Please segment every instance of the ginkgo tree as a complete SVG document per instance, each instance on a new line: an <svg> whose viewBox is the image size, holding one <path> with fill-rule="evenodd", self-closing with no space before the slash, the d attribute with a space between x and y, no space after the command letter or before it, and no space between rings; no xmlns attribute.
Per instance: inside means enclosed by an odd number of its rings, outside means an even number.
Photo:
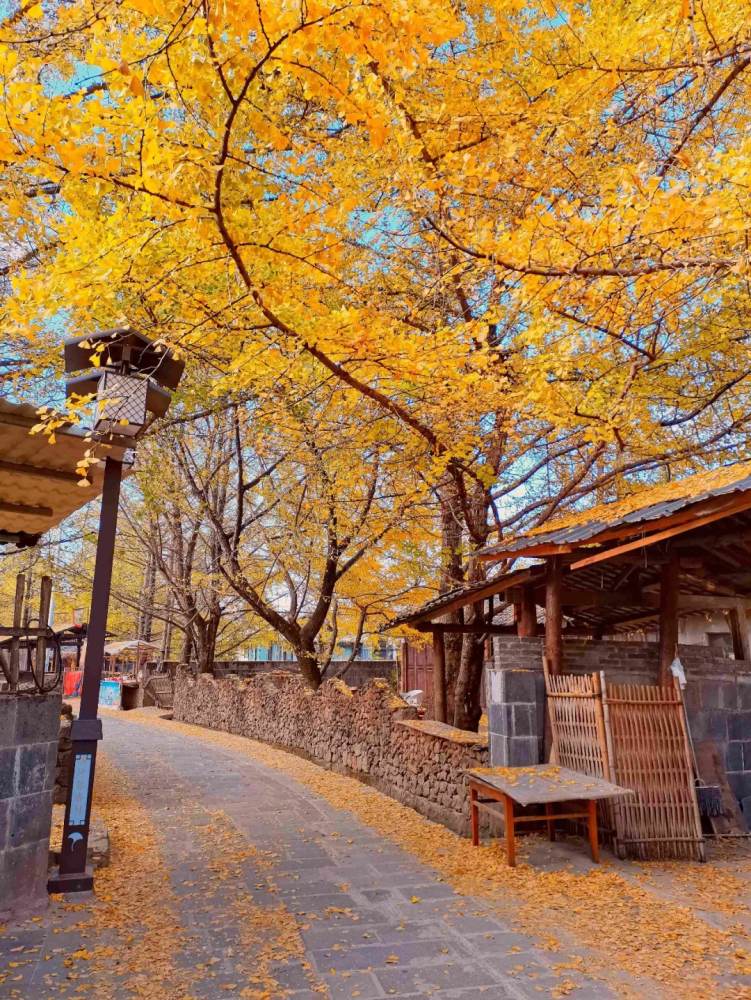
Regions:
<svg viewBox="0 0 751 1000"><path fill-rule="evenodd" d="M377 411L413 438L414 467L436 498L444 544L443 586L479 577L483 570L471 557L492 535L551 517L563 505L616 494L627 480L746 453L748 417L748 128L749 12L745 4L701 5L692 0L632 0L596 7L552 1L533 7L514 0L454 4L421 0L325 3L134 0L65 3L20 4L0 27L0 84L3 89L0 200L5 250L4 334L31 363L19 376L42 375L55 360L61 325L78 332L127 320L176 347L204 373L217 400L242 392L267 401L280 381L294 386L300 400L329 382L368 407L359 448L366 448L370 415ZM479 714L480 639L467 637L449 658L456 724L473 726Z"/></svg>

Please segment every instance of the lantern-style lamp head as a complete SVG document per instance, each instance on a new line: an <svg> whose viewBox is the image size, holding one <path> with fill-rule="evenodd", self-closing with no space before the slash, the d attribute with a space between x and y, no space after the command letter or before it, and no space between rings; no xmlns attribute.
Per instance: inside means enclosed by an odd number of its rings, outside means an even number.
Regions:
<svg viewBox="0 0 751 1000"><path fill-rule="evenodd" d="M185 362L175 358L171 350L163 349L131 327L120 327L84 337L67 339L64 346L65 368L68 373L93 368L91 356L98 356L99 367L66 381L66 396L96 394L97 400L94 429L101 434L111 434L135 440L149 422L148 414L158 417L165 415L171 401L171 393L166 390L177 388L184 369Z"/></svg>

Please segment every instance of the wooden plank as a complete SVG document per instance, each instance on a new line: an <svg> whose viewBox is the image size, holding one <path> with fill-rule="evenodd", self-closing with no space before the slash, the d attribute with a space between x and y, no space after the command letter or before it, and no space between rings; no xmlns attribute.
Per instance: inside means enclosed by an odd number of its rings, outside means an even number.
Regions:
<svg viewBox="0 0 751 1000"><path fill-rule="evenodd" d="M541 558L550 556L570 553L576 550L577 545L547 543L537 544L533 543L518 549L506 550L498 554L492 553L479 553L474 557L486 562L497 561L509 558L515 558L533 556Z"/></svg>
<svg viewBox="0 0 751 1000"><path fill-rule="evenodd" d="M549 809L554 803L546 803L546 812L532 815L514 816L514 826L524 822L548 822L551 817L553 820L566 819L589 819L589 809L583 811L560 813L548 813L547 809ZM485 812L496 817L505 818L500 808L478 799L475 807L477 810ZM496 800L490 800L500 802L503 800L500 799Z"/></svg>
<svg viewBox="0 0 751 1000"><path fill-rule="evenodd" d="M28 638L35 639L41 636L48 636L49 632L49 627L39 628L35 626L20 626L16 627L0 627L0 636L20 638Z"/></svg>
<svg viewBox="0 0 751 1000"><path fill-rule="evenodd" d="M552 802L596 799L629 794L629 790L597 777L586 775L563 766L548 764L514 768L506 767L471 769L467 772L470 779L481 787L481 791L500 793L511 797L522 806Z"/></svg>
<svg viewBox="0 0 751 1000"><path fill-rule="evenodd" d="M729 596L708 595L680 594L678 600L679 610L688 610L703 611L714 610L727 611L736 606L738 600L743 598L738 595Z"/></svg>
<svg viewBox="0 0 751 1000"><path fill-rule="evenodd" d="M574 571L640 548L646 547L671 537L678 535L751 508L751 498L742 503L687 522L683 522L666 530L657 533L601 552L570 564L569 570Z"/></svg>
<svg viewBox="0 0 751 1000"><path fill-rule="evenodd" d="M414 626L415 630L423 633L430 632L473 634L512 635L517 634L517 625L509 625L466 624L458 623L434 623L420 623Z"/></svg>

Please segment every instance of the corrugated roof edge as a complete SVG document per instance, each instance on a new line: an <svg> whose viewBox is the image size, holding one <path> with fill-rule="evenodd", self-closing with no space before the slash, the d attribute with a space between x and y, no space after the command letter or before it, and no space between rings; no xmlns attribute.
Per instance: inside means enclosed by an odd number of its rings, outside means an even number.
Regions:
<svg viewBox="0 0 751 1000"><path fill-rule="evenodd" d="M533 566L501 574L473 584L469 584L458 587L437 596L414 610L406 612L379 628L380 633L386 632L394 628L410 624L418 621L427 615L440 611L444 606L449 605L455 600L481 591L498 584L500 589L514 585L514 579L521 575L538 566Z"/></svg>
<svg viewBox="0 0 751 1000"><path fill-rule="evenodd" d="M512 553L520 549L548 544L575 544L593 537L605 530L621 524L636 524L657 519L676 512L684 507L704 502L709 499L733 493L751 490L751 461L715 469L712 473L703 472L672 483L645 488L626 498L567 515L547 525L539 527L508 540L482 549L479 554L490 555ZM715 487L704 488L713 477L721 481ZM673 493L672 497L656 498L661 493ZM694 493L689 491L692 484L702 491ZM731 470L737 470L733 479L727 480ZM639 500L648 502L639 507L634 506Z"/></svg>

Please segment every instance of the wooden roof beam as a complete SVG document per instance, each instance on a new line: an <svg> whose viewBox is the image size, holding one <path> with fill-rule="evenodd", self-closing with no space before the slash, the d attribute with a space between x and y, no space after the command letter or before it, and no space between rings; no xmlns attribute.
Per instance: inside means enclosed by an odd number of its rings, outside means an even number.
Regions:
<svg viewBox="0 0 751 1000"><path fill-rule="evenodd" d="M413 617L403 619L394 623L394 627L400 625L416 627L417 623L426 622L430 623L435 618L441 617L449 612L483 600L488 597L504 592L514 586L528 582L543 571L543 567L533 567L506 575L496 580L488 581L487 586L480 588L470 593L461 594L449 602L438 607L417 612Z"/></svg>
<svg viewBox="0 0 751 1000"><path fill-rule="evenodd" d="M0 461L0 472L11 472L34 477L59 480L77 483L84 477L74 472L56 469L43 468L26 464L6 461Z"/></svg>
<svg viewBox="0 0 751 1000"><path fill-rule="evenodd" d="M53 517L53 509L43 506L32 506L23 504L4 502L0 501L0 511L18 514L25 514L44 517Z"/></svg>
<svg viewBox="0 0 751 1000"><path fill-rule="evenodd" d="M417 631L427 633L435 632L448 633L473 634L512 635L517 635L517 627L516 623L510 625L486 624L476 624L466 625L459 623L434 623L420 623L413 626Z"/></svg>

